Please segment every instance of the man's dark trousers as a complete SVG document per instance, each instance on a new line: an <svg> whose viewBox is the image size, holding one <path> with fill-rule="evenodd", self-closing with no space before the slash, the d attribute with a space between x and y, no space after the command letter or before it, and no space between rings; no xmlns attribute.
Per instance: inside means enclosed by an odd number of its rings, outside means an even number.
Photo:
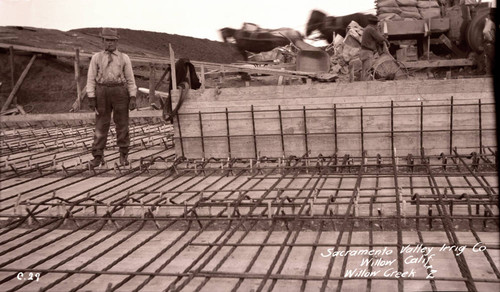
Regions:
<svg viewBox="0 0 500 292"><path fill-rule="evenodd" d="M96 99L98 115L96 115L96 122L94 140L92 147L92 154L94 157L99 156L103 156L103 152L106 145L111 118L111 112L113 112L113 119L116 128L117 142L120 153L128 154L129 144L130 146L129 127L129 102L130 98L127 90L124 85L105 86L106 85L96 85Z"/></svg>

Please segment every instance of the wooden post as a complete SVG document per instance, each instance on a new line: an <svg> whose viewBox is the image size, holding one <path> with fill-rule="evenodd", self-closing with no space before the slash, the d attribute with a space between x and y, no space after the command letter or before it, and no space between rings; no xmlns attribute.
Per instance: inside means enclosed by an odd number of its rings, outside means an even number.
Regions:
<svg viewBox="0 0 500 292"><path fill-rule="evenodd" d="M174 90L177 90L176 71L175 70L175 59L174 52L172 48L171 44L169 44L169 51L171 67L172 86L173 91Z"/></svg>
<svg viewBox="0 0 500 292"><path fill-rule="evenodd" d="M430 56L430 51L431 35L431 21L429 18L429 30L427 42L427 59L429 62Z"/></svg>
<svg viewBox="0 0 500 292"><path fill-rule="evenodd" d="M75 51L74 69L75 71L75 78L77 90L77 98L80 98L81 94L81 88L79 83L80 75L80 63L79 52L79 48L76 48Z"/></svg>
<svg viewBox="0 0 500 292"><path fill-rule="evenodd" d="M205 68L203 64L201 66L201 87L202 91L205 90Z"/></svg>
<svg viewBox="0 0 500 292"><path fill-rule="evenodd" d="M155 99L155 67L153 63L149 63L150 68L149 81L149 99L150 105L154 105L156 104Z"/></svg>
<svg viewBox="0 0 500 292"><path fill-rule="evenodd" d="M6 101L2 107L1 112L2 110L2 112L7 110L15 95L19 89L22 84L33 63L36 58L36 55L33 55L30 61L27 66L22 73L20 77L15 85Z"/></svg>
<svg viewBox="0 0 500 292"><path fill-rule="evenodd" d="M445 34L441 34L439 38L440 41L444 44L457 56L461 58L464 58L466 54L462 51L454 44L451 41Z"/></svg>
<svg viewBox="0 0 500 292"><path fill-rule="evenodd" d="M283 83L283 75L280 75L278 78L278 85L282 85ZM281 68L282 71L284 71L284 68Z"/></svg>
<svg viewBox="0 0 500 292"><path fill-rule="evenodd" d="M225 69L223 65L220 65L220 77L219 82L222 83L223 83L224 79L224 75L225 75L224 71Z"/></svg>
<svg viewBox="0 0 500 292"><path fill-rule="evenodd" d="M74 102L71 107L70 112L76 112L80 110L81 108L81 103L84 98L86 95L86 84L81 91L79 97L78 95L76 99Z"/></svg>
<svg viewBox="0 0 500 292"><path fill-rule="evenodd" d="M170 81L168 81L170 77L170 71L168 67L167 67L158 81L155 86L155 90L160 89L158 88L162 85L161 84L166 77L167 81L168 82Z"/></svg>
<svg viewBox="0 0 500 292"><path fill-rule="evenodd" d="M11 75L11 88L14 88L15 84L15 75L14 58L14 53L13 48L11 45L9 48L10 55L10 59Z"/></svg>

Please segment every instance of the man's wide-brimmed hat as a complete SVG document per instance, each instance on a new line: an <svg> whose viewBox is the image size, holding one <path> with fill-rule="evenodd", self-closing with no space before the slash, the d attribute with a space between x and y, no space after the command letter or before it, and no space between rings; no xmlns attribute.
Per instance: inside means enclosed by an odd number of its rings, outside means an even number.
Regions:
<svg viewBox="0 0 500 292"><path fill-rule="evenodd" d="M116 29L112 28L103 28L102 32L101 32L100 36L105 39L112 39L116 40L119 39L118 31Z"/></svg>

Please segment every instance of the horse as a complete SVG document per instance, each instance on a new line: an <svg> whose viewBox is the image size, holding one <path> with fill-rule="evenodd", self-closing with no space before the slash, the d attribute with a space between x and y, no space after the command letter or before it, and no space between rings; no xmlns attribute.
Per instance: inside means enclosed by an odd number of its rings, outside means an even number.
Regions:
<svg viewBox="0 0 500 292"><path fill-rule="evenodd" d="M297 31L290 28L281 28L272 30L268 29L257 28L256 30L236 29L226 27L219 30L222 38L224 42L229 42L230 38L234 40L239 51L241 53L245 60L247 60L246 51L254 53L257 53L269 51L277 47L285 46L294 41L302 39L302 35Z"/></svg>
<svg viewBox="0 0 500 292"><path fill-rule="evenodd" d="M369 23L370 18L376 17L375 15L359 13L355 13L347 15L335 17L336 16L326 16L326 14L322 12L317 10L313 10L310 15L306 28L306 36L309 36L313 31L318 30L321 34L321 38L326 39L329 43L333 43L333 31L345 38L347 26L353 21L357 22L362 28L366 27Z"/></svg>

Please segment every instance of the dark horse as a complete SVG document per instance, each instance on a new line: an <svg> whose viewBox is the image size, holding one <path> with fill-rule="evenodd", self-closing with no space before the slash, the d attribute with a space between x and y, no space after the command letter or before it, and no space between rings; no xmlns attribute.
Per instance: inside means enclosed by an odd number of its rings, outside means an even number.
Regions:
<svg viewBox="0 0 500 292"><path fill-rule="evenodd" d="M288 45L289 43L302 38L301 33L289 28L283 28L272 30L259 28L259 29L253 31L242 29L235 29L226 27L219 30L225 43L230 39L234 39L237 47L239 51L243 56L246 61L247 58L246 51L254 53L257 53L269 51L277 47Z"/></svg>
<svg viewBox="0 0 500 292"><path fill-rule="evenodd" d="M360 26L365 27L368 25L370 18L376 18L375 15L359 13L349 14L349 15L334 17L336 16L326 16L326 14L322 12L317 10L313 10L310 15L309 20L307 24L306 31L306 36L309 36L313 31L317 30L321 33L321 37L327 40L330 44L333 40L333 32L342 36L345 37L346 33L346 29L352 20L353 21L357 22Z"/></svg>

